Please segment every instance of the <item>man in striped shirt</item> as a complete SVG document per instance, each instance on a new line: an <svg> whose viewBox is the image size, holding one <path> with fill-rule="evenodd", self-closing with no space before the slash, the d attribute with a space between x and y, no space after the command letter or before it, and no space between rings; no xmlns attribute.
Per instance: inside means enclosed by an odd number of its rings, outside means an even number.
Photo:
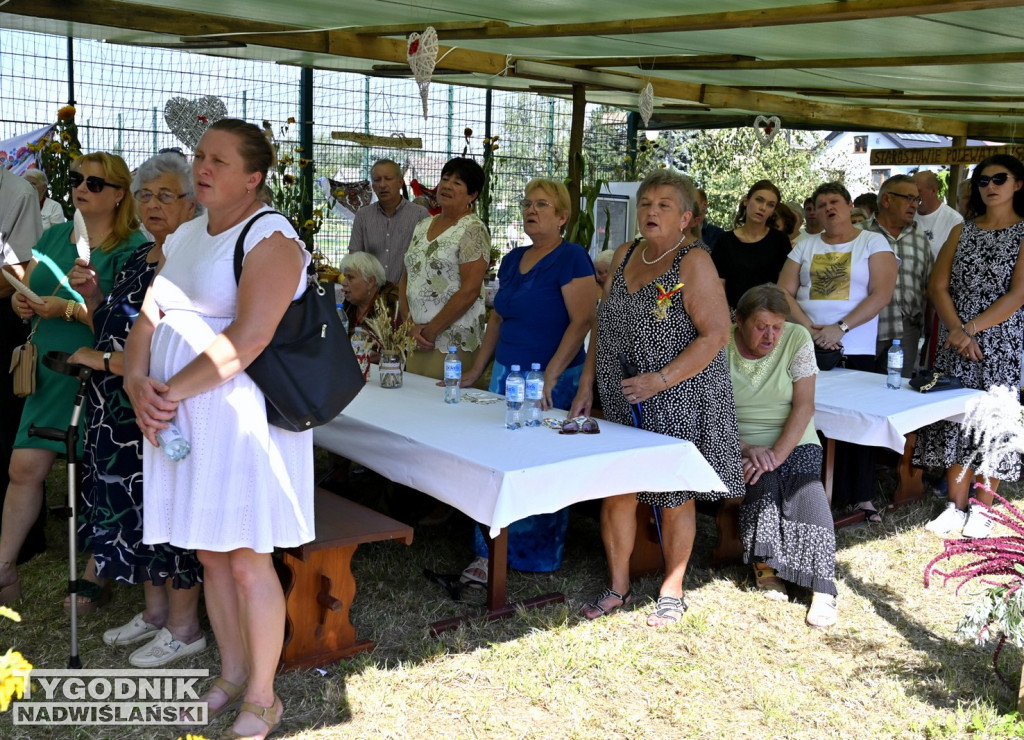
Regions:
<svg viewBox="0 0 1024 740"><path fill-rule="evenodd" d="M402 192L403 178L400 166L391 159L379 159L371 169L371 184L378 200L359 209L354 218L348 252L367 252L377 257L384 267L386 280L398 285L404 269L404 256L408 248L416 224L429 215L426 209L405 199Z"/></svg>

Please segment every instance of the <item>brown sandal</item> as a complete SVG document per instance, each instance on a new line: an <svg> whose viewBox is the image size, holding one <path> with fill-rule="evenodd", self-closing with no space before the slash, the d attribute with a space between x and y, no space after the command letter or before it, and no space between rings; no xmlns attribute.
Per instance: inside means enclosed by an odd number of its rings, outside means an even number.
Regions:
<svg viewBox="0 0 1024 740"><path fill-rule="evenodd" d="M223 692L229 699L224 704L216 709L208 711L208 721L220 716L229 711L241 701L247 689L247 682L244 681L240 684L234 684L219 676L218 676L207 691L203 696L207 697L212 688L216 688Z"/></svg>
<svg viewBox="0 0 1024 740"><path fill-rule="evenodd" d="M756 588L763 593L766 598L775 601L783 602L788 601L788 594L786 590L784 582L777 576L777 572L766 564L759 563L754 566Z"/></svg>
<svg viewBox="0 0 1024 740"><path fill-rule="evenodd" d="M249 734L243 735L231 728L224 731L221 735L221 740L239 740L243 738L265 738L275 731L281 722L283 711L283 705L279 698L275 697L274 703L269 707L265 707L249 702L243 702L238 713L249 712L266 725L268 729L262 736Z"/></svg>

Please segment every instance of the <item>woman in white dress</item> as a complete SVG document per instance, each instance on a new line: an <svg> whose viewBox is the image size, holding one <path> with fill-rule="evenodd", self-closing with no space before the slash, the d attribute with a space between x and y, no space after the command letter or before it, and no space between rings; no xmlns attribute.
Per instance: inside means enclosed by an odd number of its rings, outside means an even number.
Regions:
<svg viewBox="0 0 1024 740"><path fill-rule="evenodd" d="M271 559L273 547L293 547L313 539L312 432L288 432L267 424L264 397L243 370L265 349L290 302L303 292L309 255L284 216L270 215L255 221L245 240L243 268L236 287L232 257L241 231L254 214L266 209L259 198L275 153L258 127L232 118L213 123L197 146L193 166L197 198L207 213L180 227L164 244L165 261L153 283L127 343L125 384L148 444L143 454L147 502L144 518L144 541L195 549L204 565L207 609L221 655L221 673L204 697L213 718L245 699L228 737L264 737L279 724L283 708L272 683L284 639L285 599ZM156 434L172 420L192 446L190 455L173 463L157 446Z"/></svg>

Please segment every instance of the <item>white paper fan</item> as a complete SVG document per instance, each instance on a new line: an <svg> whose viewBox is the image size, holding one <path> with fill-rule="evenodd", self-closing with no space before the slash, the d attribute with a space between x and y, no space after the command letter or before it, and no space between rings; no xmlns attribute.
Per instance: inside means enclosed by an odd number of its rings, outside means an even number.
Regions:
<svg viewBox="0 0 1024 740"><path fill-rule="evenodd" d="M432 26L428 26L422 34L414 32L408 37L407 54L408 63L420 90L424 119L428 118L428 91L431 77L436 65L436 60L439 48L436 31Z"/></svg>
<svg viewBox="0 0 1024 740"><path fill-rule="evenodd" d="M0 270L8 281L14 288L18 292L26 296L31 301L37 304L43 304L44 302L36 293L29 288L20 280L15 276L6 270Z"/></svg>
<svg viewBox="0 0 1024 740"><path fill-rule="evenodd" d="M88 266L91 258L91 247L84 219L80 211L76 210L74 214L74 227L77 234L77 238L76 245L79 259L83 259Z"/></svg>

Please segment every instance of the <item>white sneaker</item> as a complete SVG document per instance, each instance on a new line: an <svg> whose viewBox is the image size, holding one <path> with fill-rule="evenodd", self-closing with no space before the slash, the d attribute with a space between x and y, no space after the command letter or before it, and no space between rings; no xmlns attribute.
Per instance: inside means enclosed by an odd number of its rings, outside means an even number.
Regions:
<svg viewBox="0 0 1024 740"><path fill-rule="evenodd" d="M991 537L995 522L989 517L988 513L982 506L971 503L968 510L967 521L962 531L962 536L966 538L986 538Z"/></svg>
<svg viewBox="0 0 1024 740"><path fill-rule="evenodd" d="M206 649L207 645L205 636L201 636L196 641L187 644L175 639L167 628L162 628L153 639L146 645L133 652L129 657L129 663L133 666L143 668L149 668L162 666L184 657Z"/></svg>
<svg viewBox="0 0 1024 740"><path fill-rule="evenodd" d="M968 516L965 511L959 510L953 502L948 502L943 512L937 517L924 526L926 530L936 534L942 536L958 533L963 529Z"/></svg>
<svg viewBox="0 0 1024 740"><path fill-rule="evenodd" d="M144 612L140 612L129 622L121 626L106 630L103 635L103 642L108 645L129 645L150 638L162 628L144 621Z"/></svg>

